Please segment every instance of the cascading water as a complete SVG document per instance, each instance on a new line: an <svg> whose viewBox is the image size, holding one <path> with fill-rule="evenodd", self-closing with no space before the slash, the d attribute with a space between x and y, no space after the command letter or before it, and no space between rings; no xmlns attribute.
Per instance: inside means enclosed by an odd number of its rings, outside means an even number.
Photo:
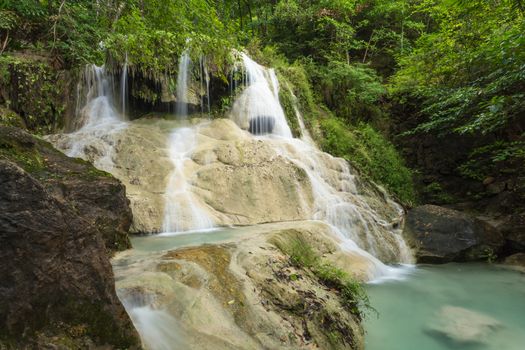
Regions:
<svg viewBox="0 0 525 350"><path fill-rule="evenodd" d="M272 155L264 160L270 162L276 158L285 159L285 163L301 169L306 175L299 185L291 175L286 183L288 192L302 192L295 187L308 189L303 193L312 192L313 206L305 199L305 204L294 202L300 212L306 213L298 219L314 219L328 223L346 251L365 258L375 269L375 277L395 276L398 271L383 264L379 259L390 262L411 262L410 254L392 217L402 218L402 209L385 196L381 202L388 214L384 215L370 200L348 165L343 159L334 158L318 150L310 136L297 106L295 110L302 133L302 139L293 139L279 100L279 83L274 71L261 66L242 53L243 89L234 104L230 117L238 126L257 135L270 134L270 137L252 137L229 121L225 121L233 134L241 136L222 148L222 154L213 152L230 141L230 135L222 129L216 134L209 130L204 134L199 133L201 124L171 129L175 124L169 124L171 133L157 134L161 140L158 154L164 154L163 137L168 134L167 154L172 166L171 173L161 177L167 181L164 193L159 195L164 201L162 231L161 236L187 231L206 230L223 223L203 194L207 189L193 187L192 182L202 174L196 170L218 166L219 161L229 170L257 168L255 164L246 161L243 157L250 157L250 153L239 152L239 159L230 156L242 145L259 144L266 146L252 149L263 150ZM126 146L116 135L129 125L115 110L114 91L120 91L122 114L128 110L125 104L127 65L122 70L119 89L114 90L112 77L108 75L103 67L88 66L78 92L85 92L85 102L78 110L80 129L67 137L67 145L57 145L70 155L92 160L97 167L111 172L114 168L115 147L122 151ZM145 300L137 302L119 295L149 349L173 348L180 341L174 331L182 321L175 319L160 301ZM177 82L177 115L184 118L188 115L188 93L191 61L186 53L180 58ZM207 102L209 111L209 77L202 59L200 83L206 82ZM213 145L199 158L196 154L202 140ZM278 184L277 176L267 172L266 177ZM140 159L133 159L142 169L148 165ZM132 158L135 153L129 152L123 155ZM207 155L211 155L211 161L205 161ZM229 176L225 171L218 176ZM202 111L205 100L201 99ZM254 179L246 177L247 183ZM234 189L250 188L238 186ZM163 187L156 193L163 193ZM137 175L130 172L129 177ZM283 202L289 204L287 197ZM260 203L254 200L253 205Z"/></svg>
<svg viewBox="0 0 525 350"><path fill-rule="evenodd" d="M190 74L190 70L191 60L189 55L187 51L185 51L180 58L178 67L178 71L176 91L176 115L180 118L186 118L188 115L188 87Z"/></svg>
<svg viewBox="0 0 525 350"><path fill-rule="evenodd" d="M319 151L305 126L302 116L295 105L295 110L302 134L302 139L293 139L282 108L279 101L279 83L274 71L258 65L245 54L241 54L243 63L243 79L245 87L233 106L231 117L240 127L247 128L255 135L272 133L270 129L274 128L273 133L281 137L267 139L280 150L280 154L304 170L311 182L315 208L311 218L327 222L342 241L342 246L347 250L366 257L376 268L376 277L395 275L399 271L386 266L376 257L380 256L385 260L406 263L412 262L411 253L394 224L385 221L367 202L362 194L357 189L355 176L351 174L348 164L342 159L333 158ZM403 213L402 208L385 195L384 205L401 220Z"/></svg>
<svg viewBox="0 0 525 350"><path fill-rule="evenodd" d="M243 68L243 82L244 88L240 95L235 102L232 109L230 117L237 125L244 129L249 129L252 133L257 135L272 134L288 138L292 137L291 131L289 127L283 110L279 102L279 85L274 70L263 67L256 63L244 53L241 53Z"/></svg>
<svg viewBox="0 0 525 350"><path fill-rule="evenodd" d="M211 111L210 94L210 78L207 66L206 57L202 56L200 59L200 70L201 92L201 111L204 115L205 110L204 106L205 106L204 100L206 99L207 112L209 115ZM203 86L205 83L205 87Z"/></svg>
<svg viewBox="0 0 525 350"><path fill-rule="evenodd" d="M303 116L302 115L298 107L297 108L298 104L297 98L290 87L289 86L285 87L287 88L289 92L292 97L293 106L300 130L301 136L300 134L300 139L306 143L310 145L315 147L315 142L312 137L309 131L306 127Z"/></svg>
<svg viewBox="0 0 525 350"><path fill-rule="evenodd" d="M330 225L335 233L341 240L341 248L364 257L375 267L374 278L394 278L403 271L384 265L377 257L381 257L386 260L404 263L411 263L412 259L410 251L401 236L400 230L395 228L393 223L388 222L368 204L363 195L357 188L355 176L351 174L350 169L346 161L319 152L314 146L299 139L286 139L273 141L280 150L282 156L288 159L306 172L311 183L314 200L314 210L312 214L312 219L324 221ZM389 206L389 210L396 213L400 219L403 214L402 208L387 198L384 205Z"/></svg>
<svg viewBox="0 0 525 350"><path fill-rule="evenodd" d="M214 224L212 220L200 206L199 202L194 196L190 189L186 172L191 172L191 165L193 161L191 157L196 144L196 128L183 127L175 129L171 134L169 142L169 155L174 168L169 178L165 196L165 205L163 227L163 233L177 233L192 230L204 230L212 228Z"/></svg>
<svg viewBox="0 0 525 350"><path fill-rule="evenodd" d="M106 71L105 66L87 65L84 70L82 78L77 87L77 100L76 119L73 125L75 131L66 139L66 143L58 145L69 157L78 157L92 161L97 168L107 171L112 171L114 164L113 160L114 152L114 135L126 127L125 117L119 114L115 109L114 90L114 78ZM120 81L125 84L127 80L127 68L123 68ZM90 154L96 144L97 154ZM124 97L125 86L116 91L121 91Z"/></svg>
<svg viewBox="0 0 525 350"><path fill-rule="evenodd" d="M128 99L127 100L128 94L128 55L126 52L125 62L122 68L120 84L121 106L121 112L123 117L125 118L128 111L127 105Z"/></svg>

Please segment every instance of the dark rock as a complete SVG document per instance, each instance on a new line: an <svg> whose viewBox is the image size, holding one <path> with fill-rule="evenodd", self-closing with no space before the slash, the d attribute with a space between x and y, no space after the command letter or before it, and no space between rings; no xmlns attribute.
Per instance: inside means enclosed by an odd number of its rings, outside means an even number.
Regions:
<svg viewBox="0 0 525 350"><path fill-rule="evenodd" d="M525 253L518 253L508 257L504 260L504 264L511 266L515 268L520 271L525 271Z"/></svg>
<svg viewBox="0 0 525 350"><path fill-rule="evenodd" d="M98 217L106 213L116 218L128 212L127 202L122 200L124 188L116 180L101 174L88 164L64 156L50 148L46 143L16 129L0 127L0 261L0 348L39 348L53 344L74 344L76 348L85 348L87 344L108 345L114 348L124 348L137 347L140 343L132 324L116 295L112 270L101 230L104 226ZM117 220L126 226L122 218Z"/></svg>
<svg viewBox="0 0 525 350"><path fill-rule="evenodd" d="M403 233L411 246L415 249L418 263L445 263L454 261L458 262L482 260L495 258L505 243L502 234L490 224L458 211L433 205L424 205L413 209L408 212Z"/></svg>
<svg viewBox="0 0 525 350"><path fill-rule="evenodd" d="M488 185L489 185L495 181L495 178L490 176L486 178L483 181L483 185L487 186Z"/></svg>
<svg viewBox="0 0 525 350"><path fill-rule="evenodd" d="M0 158L8 159L17 164L39 181L55 198L62 202L67 202L90 223L94 224L102 235L107 249L111 251L123 250L131 247L128 235L128 231L132 221L132 215L128 200L125 194L125 187L108 173L98 170L88 163L80 159L69 158L54 148L47 142L37 139L20 129L0 126Z"/></svg>
<svg viewBox="0 0 525 350"><path fill-rule="evenodd" d="M275 118L271 116L258 116L258 117L250 119L249 124L249 132L255 135L261 135L268 134L272 133L275 125Z"/></svg>
<svg viewBox="0 0 525 350"><path fill-rule="evenodd" d="M503 220L498 226L504 236L506 241L505 250L506 254L512 254L520 252L525 252L525 212L523 213L517 213L510 215Z"/></svg>

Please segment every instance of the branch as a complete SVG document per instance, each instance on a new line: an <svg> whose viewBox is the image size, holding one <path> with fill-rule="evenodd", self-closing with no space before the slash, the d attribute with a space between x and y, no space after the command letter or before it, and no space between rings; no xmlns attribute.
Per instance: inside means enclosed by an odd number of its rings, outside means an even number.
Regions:
<svg viewBox="0 0 525 350"><path fill-rule="evenodd" d="M7 46L9 39L9 30L8 32L7 30L5 39L0 50L0 55L2 54L7 47Z"/></svg>
<svg viewBox="0 0 525 350"><path fill-rule="evenodd" d="M61 12L66 2L66 0L63 0L58 10L58 12L55 20L53 26L53 49L55 48L56 44L56 31L58 22L60 18Z"/></svg>

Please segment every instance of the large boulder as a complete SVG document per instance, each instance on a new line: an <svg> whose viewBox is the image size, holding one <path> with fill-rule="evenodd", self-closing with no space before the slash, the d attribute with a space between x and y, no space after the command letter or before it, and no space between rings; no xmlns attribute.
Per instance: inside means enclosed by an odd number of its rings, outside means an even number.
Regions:
<svg viewBox="0 0 525 350"><path fill-rule="evenodd" d="M415 252L417 261L421 263L440 263L484 260L495 258L500 251L504 244L504 238L498 230L489 224L462 212L433 205L424 205L410 210L407 216L403 234Z"/></svg>
<svg viewBox="0 0 525 350"><path fill-rule="evenodd" d="M81 216L94 225L101 234L107 250L111 252L131 248L128 233L132 220L132 215L126 195L126 189L121 182L106 172L97 169L87 162L80 159L69 158L46 142L36 138L20 129L0 126L0 157L11 161L19 165L38 181L47 191L60 201L69 203Z"/></svg>
<svg viewBox="0 0 525 350"><path fill-rule="evenodd" d="M138 346L139 340L131 322L115 293L114 281L107 248L113 251L115 243L129 244L125 230L129 227L129 210L123 187L119 182L82 161L67 158L46 143L16 129L0 127L0 261L0 348L90 348L96 345L107 345L111 348L128 348ZM113 228L110 236L108 226L114 224L122 227Z"/></svg>

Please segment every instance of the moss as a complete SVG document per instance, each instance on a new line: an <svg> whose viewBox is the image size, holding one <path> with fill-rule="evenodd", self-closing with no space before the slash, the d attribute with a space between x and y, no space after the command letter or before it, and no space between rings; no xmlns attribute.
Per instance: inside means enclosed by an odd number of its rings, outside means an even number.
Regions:
<svg viewBox="0 0 525 350"><path fill-rule="evenodd" d="M429 203L444 204L448 204L452 203L457 202L457 198L452 195L444 190L440 184L436 182L432 182L424 187L421 192L424 197Z"/></svg>
<svg viewBox="0 0 525 350"><path fill-rule="evenodd" d="M368 310L374 310L371 306L366 292L359 282L352 278L349 274L327 262L323 261L308 242L302 237L298 231L290 230L285 235L289 238L285 240L276 240L272 242L284 253L289 256L291 263L296 267L309 270L318 280L322 284L329 288L337 290L342 305L351 313L362 319Z"/></svg>
<svg viewBox="0 0 525 350"><path fill-rule="evenodd" d="M323 150L335 156L342 157L358 169L368 178L382 185L402 203L407 206L412 206L416 204L417 200L411 172L405 165L403 160L396 150L394 146L368 124L361 123L356 126L347 126L337 118L331 117L320 121L323 137L321 141L321 146Z"/></svg>
<svg viewBox="0 0 525 350"><path fill-rule="evenodd" d="M4 90L2 95L7 96L5 107L17 113L23 121L23 126L30 130L39 134L47 134L62 127L66 107L63 98L67 90L64 72L56 71L45 59L20 56L11 56L5 55L0 58L0 86Z"/></svg>
<svg viewBox="0 0 525 350"><path fill-rule="evenodd" d="M281 77L279 77L279 82L280 80L282 86L279 92L279 99L289 126L294 137L301 137L301 132L294 105L295 102L289 87L287 85L285 80Z"/></svg>
<svg viewBox="0 0 525 350"><path fill-rule="evenodd" d="M0 106L0 125L11 126L21 128L25 128L25 124L23 120L17 113L6 108Z"/></svg>
<svg viewBox="0 0 525 350"><path fill-rule="evenodd" d="M102 303L94 301L82 301L71 299L63 302L63 305L57 313L60 317L58 318L68 326L64 327L63 325L57 327L64 329L72 338L84 335L92 339L99 344L111 344L118 348L128 348L136 344L136 339L132 330L123 331L111 313L105 309Z"/></svg>
<svg viewBox="0 0 525 350"><path fill-rule="evenodd" d="M0 158L5 158L15 162L26 171L31 174L36 174L41 172L44 168L44 160L39 153L30 149L25 148L19 144L7 138L2 138L0 141Z"/></svg>

